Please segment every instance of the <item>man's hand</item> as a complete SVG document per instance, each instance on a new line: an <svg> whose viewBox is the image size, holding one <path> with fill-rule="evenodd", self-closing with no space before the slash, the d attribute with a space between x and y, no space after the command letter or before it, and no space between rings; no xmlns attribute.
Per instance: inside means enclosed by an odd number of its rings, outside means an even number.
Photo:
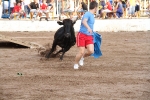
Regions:
<svg viewBox="0 0 150 100"><path fill-rule="evenodd" d="M92 30L93 29L89 28L87 29L90 34L92 34Z"/></svg>

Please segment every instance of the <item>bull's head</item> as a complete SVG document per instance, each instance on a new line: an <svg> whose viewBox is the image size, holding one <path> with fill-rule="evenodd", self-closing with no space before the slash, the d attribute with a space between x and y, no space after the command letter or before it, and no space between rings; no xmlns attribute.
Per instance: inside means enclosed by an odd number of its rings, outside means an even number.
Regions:
<svg viewBox="0 0 150 100"><path fill-rule="evenodd" d="M71 36L71 31L73 27L73 26L76 22L78 18L75 20L74 21L70 19L66 19L62 20L61 19L61 18L58 19L61 21L58 21L56 22L60 25L64 25L65 37L67 37L67 38Z"/></svg>

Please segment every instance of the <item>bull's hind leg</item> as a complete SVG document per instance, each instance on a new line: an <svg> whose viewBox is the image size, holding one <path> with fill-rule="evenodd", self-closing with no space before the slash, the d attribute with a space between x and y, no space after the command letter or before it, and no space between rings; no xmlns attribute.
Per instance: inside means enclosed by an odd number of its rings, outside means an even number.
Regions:
<svg viewBox="0 0 150 100"><path fill-rule="evenodd" d="M45 58L50 58L50 56L56 49L56 44L54 40L52 48L49 53L46 54Z"/></svg>

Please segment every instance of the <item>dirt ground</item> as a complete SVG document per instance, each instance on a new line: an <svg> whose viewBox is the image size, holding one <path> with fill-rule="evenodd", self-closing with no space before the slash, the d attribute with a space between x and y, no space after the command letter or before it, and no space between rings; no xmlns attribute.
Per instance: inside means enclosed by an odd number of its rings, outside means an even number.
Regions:
<svg viewBox="0 0 150 100"><path fill-rule="evenodd" d="M92 57L85 58L85 62L84 66L79 68L79 70L74 70L73 65L75 56L78 51L76 46L72 47L65 55L63 61L60 61L58 57L47 60L42 60L36 49L34 49L0 48L0 100L150 100L150 32L121 32L113 33L115 32L108 33L100 32L102 36L102 44L101 48L103 56L98 59L95 59ZM0 33L14 38L38 43L44 45L48 43L52 44L54 32L51 32L1 32Z"/></svg>

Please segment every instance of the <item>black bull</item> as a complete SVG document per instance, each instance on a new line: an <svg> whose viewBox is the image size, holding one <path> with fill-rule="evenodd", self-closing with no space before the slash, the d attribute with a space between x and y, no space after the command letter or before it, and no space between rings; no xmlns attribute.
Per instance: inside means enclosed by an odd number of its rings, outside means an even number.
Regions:
<svg viewBox="0 0 150 100"><path fill-rule="evenodd" d="M78 18L74 21L73 21L69 19L65 19L61 22L62 21L58 21L56 22L60 25L64 25L62 27L57 30L54 36L53 44L51 50L47 53L45 57L48 58L50 57L52 53L56 50L56 47L57 45L61 47L61 50L58 51L55 55L55 56L61 52L62 52L62 55L60 56L60 60L63 60L63 57L65 53L66 52L73 46L75 45L76 41L74 28L73 26L76 22Z"/></svg>

